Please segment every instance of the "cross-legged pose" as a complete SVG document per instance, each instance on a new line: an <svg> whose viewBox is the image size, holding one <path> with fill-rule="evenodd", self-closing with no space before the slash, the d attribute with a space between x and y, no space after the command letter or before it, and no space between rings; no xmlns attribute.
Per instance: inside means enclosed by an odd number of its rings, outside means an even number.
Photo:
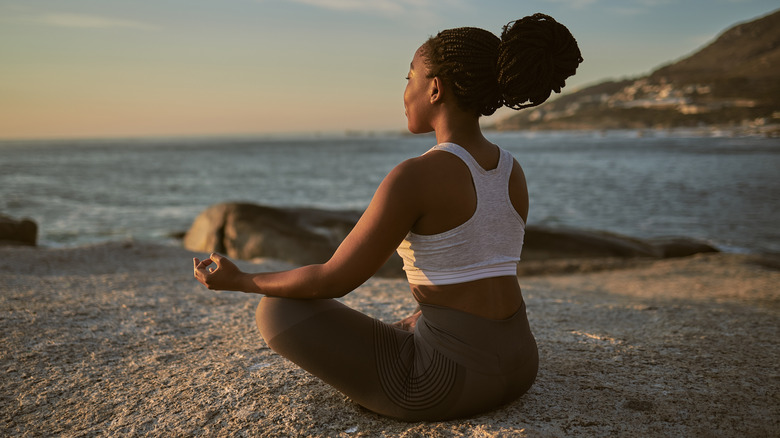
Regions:
<svg viewBox="0 0 780 438"><path fill-rule="evenodd" d="M485 30L470 27L445 30L428 40L413 54L403 101L411 133L435 132L437 144L420 156L400 163L385 177L358 223L327 262L274 273L245 273L218 253L203 261L194 258L194 277L211 289L264 294L256 311L256 324L269 347L372 411L404 420L439 420L470 416L511 402L530 389L537 373L538 355L517 277L529 202L523 168L508 152L484 138L478 119L503 106L519 109L537 105L562 88L582 60L577 43L568 30L549 16L537 14L507 24L500 38ZM334 299L350 293L374 274L396 250L401 255L411 291L421 310L394 325L382 322L350 308Z"/></svg>

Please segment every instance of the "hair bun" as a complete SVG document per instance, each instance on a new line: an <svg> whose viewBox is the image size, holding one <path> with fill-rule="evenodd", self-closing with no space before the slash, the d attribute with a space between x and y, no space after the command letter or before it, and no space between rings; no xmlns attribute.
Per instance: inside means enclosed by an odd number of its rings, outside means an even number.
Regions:
<svg viewBox="0 0 780 438"><path fill-rule="evenodd" d="M546 101L554 90L558 94L565 85L565 80L576 72L577 67L583 60L577 42L567 28L547 15L538 13L507 24L503 29L497 62L497 75L505 106L515 109L519 109L536 106Z"/></svg>

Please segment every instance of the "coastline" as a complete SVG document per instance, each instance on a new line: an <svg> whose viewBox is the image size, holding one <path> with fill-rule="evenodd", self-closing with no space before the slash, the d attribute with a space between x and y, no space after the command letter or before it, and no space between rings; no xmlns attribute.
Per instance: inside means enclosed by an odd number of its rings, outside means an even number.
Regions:
<svg viewBox="0 0 780 438"><path fill-rule="evenodd" d="M242 138L231 140L208 139L126 140L54 143L44 142L4 149L9 171L2 176L3 213L19 219L27 217L39 223L39 242L51 246L70 246L125 239L156 241L176 232L185 233L196 216L216 202L247 202L279 208L317 208L337 211L364 210L384 174L402 160L423 153L430 145L430 137L366 137L289 139L283 140ZM731 138L725 133L702 136L695 132L635 131L543 132L491 132L491 138L516 156L526 170L533 207L528 224L612 232L644 239L670 235L694 238L728 251L754 250L780 253L776 228L771 220L778 197L775 172L779 157L777 140L750 136ZM199 163L217 161L223 157L236 171L222 175L196 193L186 189L204 178ZM361 165L345 174L341 157L354 155ZM46 172L37 156L60 163L54 172ZM305 162L296 162L298 156L308 157Z"/></svg>
<svg viewBox="0 0 780 438"><path fill-rule="evenodd" d="M253 315L259 296L209 291L191 279L191 259L195 254L179 247L138 242L118 242L71 248L0 247L0 328L3 333L0 361L3 370L0 436L153 435L269 436L274 435L351 436L598 436L772 436L780 432L778 318L780 314L780 263L774 258L746 254L712 253L670 259L555 261L546 264L589 264L598 268L581 271L550 269L520 277L532 328L539 344L541 364L537 382L528 393L508 406L471 419L426 423L403 423L370 413L268 349L254 327ZM373 278L343 299L347 304L386 321L400 320L414 309L414 302L404 280ZM290 266L277 260L259 259L238 264L247 269L270 272Z"/></svg>

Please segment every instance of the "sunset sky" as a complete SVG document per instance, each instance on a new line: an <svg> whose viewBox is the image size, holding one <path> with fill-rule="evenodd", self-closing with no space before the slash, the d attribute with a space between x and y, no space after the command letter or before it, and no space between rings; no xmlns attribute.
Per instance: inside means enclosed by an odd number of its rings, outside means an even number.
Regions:
<svg viewBox="0 0 780 438"><path fill-rule="evenodd" d="M297 0L0 0L0 138L112 137L255 134L300 132L401 131L406 127L401 98L408 66L415 49L429 36L445 28L474 25L498 33L507 22L535 12L548 13L567 26L578 39L585 61L565 92L606 80L638 76L693 52L732 25L768 14L778 7L775 0Z"/></svg>

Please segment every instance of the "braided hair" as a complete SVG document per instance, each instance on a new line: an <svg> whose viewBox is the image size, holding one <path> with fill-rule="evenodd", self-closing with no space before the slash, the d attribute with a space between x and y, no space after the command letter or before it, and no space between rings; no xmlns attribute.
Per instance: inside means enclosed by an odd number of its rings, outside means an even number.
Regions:
<svg viewBox="0 0 780 438"><path fill-rule="evenodd" d="M423 46L429 77L438 77L451 87L458 103L462 108L478 115L491 115L500 107L507 106L516 110L536 106L544 102L553 91L559 94L567 78L575 73L578 66L583 60L576 41L567 28L549 16L538 13L509 23L504 28L500 39L489 31L472 27L464 27L445 30L430 38Z"/></svg>

